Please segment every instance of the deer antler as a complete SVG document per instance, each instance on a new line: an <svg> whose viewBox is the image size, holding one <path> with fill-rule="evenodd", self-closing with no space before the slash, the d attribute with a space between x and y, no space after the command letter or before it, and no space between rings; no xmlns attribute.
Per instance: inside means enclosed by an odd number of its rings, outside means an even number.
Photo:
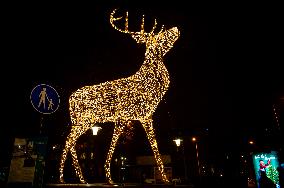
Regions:
<svg viewBox="0 0 284 188"><path fill-rule="evenodd" d="M157 23L156 19L154 20L154 24L153 28L152 28L150 33L145 33L144 24L144 14L143 16L141 26L141 30L138 32L129 31L128 28L128 11L126 12L125 21L125 28L124 30L117 27L114 23L114 22L123 18L123 16L115 18L114 15L116 13L117 9L114 9L112 13L110 15L110 22L113 27L117 30L123 33L125 33L137 36L137 35L141 35L143 36L148 35L146 36L151 35L153 34L155 29L156 29ZM164 25L162 25L162 27L160 31L159 32L159 33L163 31Z"/></svg>

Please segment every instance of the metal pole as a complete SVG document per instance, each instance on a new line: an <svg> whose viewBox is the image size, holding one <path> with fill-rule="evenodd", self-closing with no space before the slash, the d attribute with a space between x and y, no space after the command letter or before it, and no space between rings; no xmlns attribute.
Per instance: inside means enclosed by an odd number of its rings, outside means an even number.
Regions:
<svg viewBox="0 0 284 188"><path fill-rule="evenodd" d="M183 143L183 158L184 168L184 172L185 180L187 183L187 167L185 158L184 145Z"/></svg>
<svg viewBox="0 0 284 188"><path fill-rule="evenodd" d="M197 160L198 174L200 180L201 176L199 175L201 175L200 170L199 155L198 150L198 146L197 142L195 142L196 148L196 154Z"/></svg>
<svg viewBox="0 0 284 188"><path fill-rule="evenodd" d="M43 115L41 115L40 120L40 132L39 130L40 136L42 134L43 122Z"/></svg>

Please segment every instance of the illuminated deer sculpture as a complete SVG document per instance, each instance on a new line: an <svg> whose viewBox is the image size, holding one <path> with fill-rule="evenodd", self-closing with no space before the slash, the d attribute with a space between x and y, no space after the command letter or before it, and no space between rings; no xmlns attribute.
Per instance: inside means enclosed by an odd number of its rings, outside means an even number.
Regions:
<svg viewBox="0 0 284 188"><path fill-rule="evenodd" d="M138 43L145 43L146 46L145 59L139 70L134 74L128 77L102 83L97 85L85 86L72 93L69 99L69 107L72 124L71 131L67 138L65 147L61 156L60 169L60 181L64 183L63 174L64 165L69 150L72 156L73 165L81 183L86 183L79 165L75 148L77 139L88 130L96 123L114 122L115 126L113 135L108 153L106 158L105 167L106 178L109 183L112 183L110 168L111 161L118 139L124 132L126 125L136 120L140 121L145 131L152 148L157 165L161 173L163 181L168 182L164 169L154 132L152 116L169 87L170 80L168 72L163 62L163 56L172 48L174 43L179 37L179 31L176 27L166 30L162 27L161 31L154 33L157 24L156 20L150 33L145 32L144 27L144 17L142 18L141 31L137 32L128 31L128 12L126 12L125 21L125 28L121 29L113 23L123 17L115 18L116 10L110 14L110 23L115 29L123 33L128 34Z"/></svg>

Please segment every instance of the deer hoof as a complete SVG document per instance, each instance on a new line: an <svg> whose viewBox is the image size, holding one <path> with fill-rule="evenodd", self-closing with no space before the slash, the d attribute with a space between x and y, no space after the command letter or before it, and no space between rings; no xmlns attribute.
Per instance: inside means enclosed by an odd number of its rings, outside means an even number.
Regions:
<svg viewBox="0 0 284 188"><path fill-rule="evenodd" d="M89 184L84 180L80 180L81 184Z"/></svg>
<svg viewBox="0 0 284 188"><path fill-rule="evenodd" d="M113 180L108 180L107 183L109 185L113 185L114 184Z"/></svg>
<svg viewBox="0 0 284 188"><path fill-rule="evenodd" d="M172 183L167 179L163 182L168 185Z"/></svg>
<svg viewBox="0 0 284 188"><path fill-rule="evenodd" d="M59 183L63 183L62 184L66 182L62 179L61 180L60 178Z"/></svg>

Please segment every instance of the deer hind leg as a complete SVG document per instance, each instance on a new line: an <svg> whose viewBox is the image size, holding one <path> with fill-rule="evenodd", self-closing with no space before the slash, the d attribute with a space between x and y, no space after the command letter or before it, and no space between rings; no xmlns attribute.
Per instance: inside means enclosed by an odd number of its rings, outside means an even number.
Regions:
<svg viewBox="0 0 284 188"><path fill-rule="evenodd" d="M80 181L81 183L85 183L77 158L77 155L75 149L76 142L79 137L85 132L84 128L81 126L72 126L71 131L68 136L66 142L65 147L63 150L62 156L61 157L59 173L60 173L60 182L63 183L64 183L63 170L64 172L64 166L67 156L68 152L71 151L72 158L73 160L73 165L75 166L75 170L78 177L79 175Z"/></svg>
<svg viewBox="0 0 284 188"><path fill-rule="evenodd" d="M113 153L114 153L115 147L119 138L119 137L123 132L125 127L125 123L116 123L115 126L113 135L109 150L107 155L107 159L106 159L104 167L105 167L105 170L107 182L111 184L113 182L111 178L110 166Z"/></svg>
<svg viewBox="0 0 284 188"><path fill-rule="evenodd" d="M164 170L164 166L162 161L161 156L159 152L157 142L155 136L154 128L153 127L153 123L152 119L149 120L141 122L146 133L147 137L149 141L154 154L155 159L159 170L162 176L163 181L167 183L169 182L168 178L167 178Z"/></svg>

